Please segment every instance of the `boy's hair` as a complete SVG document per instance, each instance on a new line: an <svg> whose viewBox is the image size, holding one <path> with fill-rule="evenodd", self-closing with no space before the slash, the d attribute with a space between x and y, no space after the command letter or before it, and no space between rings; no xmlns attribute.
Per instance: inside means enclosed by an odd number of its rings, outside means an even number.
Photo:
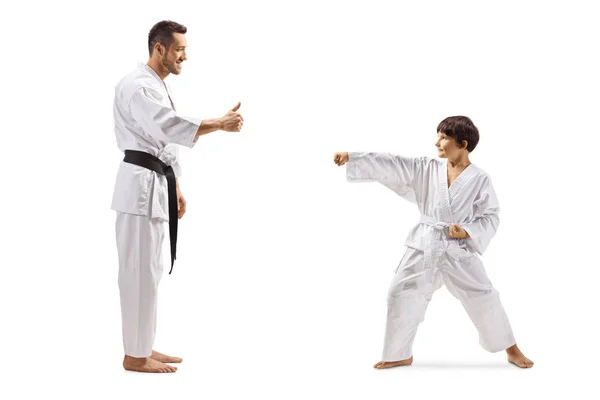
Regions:
<svg viewBox="0 0 600 400"><path fill-rule="evenodd" d="M167 20L165 20L157 23L152 27L148 35L148 50L151 57L153 52L154 46L158 43L160 43L168 49L174 40L173 33L187 34L187 28L179 23Z"/></svg>
<svg viewBox="0 0 600 400"><path fill-rule="evenodd" d="M478 144L479 138L479 132L477 128L473 123L471 119L465 116L452 116L446 118L440 122L437 128L437 132L441 132L448 136L455 138L458 145L462 145L463 140L467 140L467 151L472 152Z"/></svg>

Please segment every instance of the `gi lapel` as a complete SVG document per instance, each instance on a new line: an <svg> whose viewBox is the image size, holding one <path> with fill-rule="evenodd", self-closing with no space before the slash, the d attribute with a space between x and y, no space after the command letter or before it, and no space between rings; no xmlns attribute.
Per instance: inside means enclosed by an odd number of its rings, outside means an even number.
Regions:
<svg viewBox="0 0 600 400"><path fill-rule="evenodd" d="M447 167L447 161L445 158L442 162L438 163L438 186L440 202L440 209L442 217L442 222L453 223L453 217L451 209L450 199L448 186Z"/></svg>
<svg viewBox="0 0 600 400"><path fill-rule="evenodd" d="M452 205L453 199L455 199L467 182L476 175L476 168L472 163L466 167L454 181L450 186L449 191L449 197L450 205Z"/></svg>
<svg viewBox="0 0 600 400"><path fill-rule="evenodd" d="M173 110L176 111L175 107L170 95L168 88L166 84L167 83L163 81L164 87L165 85L165 91L166 89L167 93L168 96Z"/></svg>

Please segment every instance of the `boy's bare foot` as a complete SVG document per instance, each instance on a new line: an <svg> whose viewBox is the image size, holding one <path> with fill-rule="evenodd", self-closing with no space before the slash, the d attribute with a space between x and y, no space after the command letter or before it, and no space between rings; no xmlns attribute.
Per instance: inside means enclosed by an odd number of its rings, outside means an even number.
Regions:
<svg viewBox="0 0 600 400"><path fill-rule="evenodd" d="M413 361L413 357L412 356L408 359L399 361L395 361L391 362L381 361L374 365L374 368L379 369L383 369L396 367L401 366L406 366L411 365Z"/></svg>
<svg viewBox="0 0 600 400"><path fill-rule="evenodd" d="M149 357L157 361L164 363L181 363L182 359L178 357L169 356L158 352L153 350L152 351L152 355Z"/></svg>
<svg viewBox="0 0 600 400"><path fill-rule="evenodd" d="M520 368L530 368L534 365L533 361L532 361L525 357L516 344L506 349L508 357L508 361L513 364Z"/></svg>
<svg viewBox="0 0 600 400"><path fill-rule="evenodd" d="M123 362L123 366L125 370L140 372L159 373L169 373L176 372L177 368L163 363L148 357L146 358L137 358L131 357L126 355Z"/></svg>

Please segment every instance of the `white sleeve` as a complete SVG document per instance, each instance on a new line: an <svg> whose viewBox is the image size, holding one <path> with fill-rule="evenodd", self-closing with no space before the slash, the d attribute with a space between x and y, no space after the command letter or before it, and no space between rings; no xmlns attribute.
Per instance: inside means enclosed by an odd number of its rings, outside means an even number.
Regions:
<svg viewBox="0 0 600 400"><path fill-rule="evenodd" d="M388 153L362 152L349 152L349 159L347 163L346 172L347 180L351 182L377 182L385 186L399 195L414 203L416 202L415 189L422 180L423 170L422 158L414 158L401 156Z"/></svg>
<svg viewBox="0 0 600 400"><path fill-rule="evenodd" d="M162 102L164 95L157 91L147 87L137 90L133 95L129 104L129 109L136 122L138 122L144 131L155 139L178 144L191 148L195 145L196 141L194 140L198 129L201 123L201 119L183 117L179 115L170 107L163 105Z"/></svg>
<svg viewBox="0 0 600 400"><path fill-rule="evenodd" d="M499 226L499 203L490 179L486 178L478 196L474 201L474 205L476 212L472 222L462 225L462 228L468 233L470 237L468 241L477 252L482 256L495 234Z"/></svg>

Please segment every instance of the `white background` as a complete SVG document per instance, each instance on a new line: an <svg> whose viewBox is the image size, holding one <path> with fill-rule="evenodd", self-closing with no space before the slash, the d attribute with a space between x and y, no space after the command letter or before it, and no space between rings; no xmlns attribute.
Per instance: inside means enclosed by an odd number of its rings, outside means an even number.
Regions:
<svg viewBox="0 0 600 400"><path fill-rule="evenodd" d="M592 370L597 367L598 209L597 185L599 62L597 57L600 32L592 1L439 2L246 2L229 0L181 2L127 1L92 5L85 2L26 2L3 9L2 54L2 240L0 291L1 398L40 398L56 394L69 399L145 398L218 399L352 399L444 396L451 399L502 398L555 394L587 399L597 396ZM413 367L379 371L372 368L382 351L388 285L404 250L402 243L419 216L417 209L378 184L349 184L333 160L334 151L386 151L412 156L434 156L435 127L444 117L461 114L471 116L482 135L471 161L490 173L501 203L501 227L484 258L489 276L499 291L522 351L537 363L531 371L510 367L502 353L489 354L479 347L476 331L458 301L443 288L434 296L415 342ZM184 172L180 182L189 210L180 223L177 261L172 275L165 274L160 285L157 350L185 358L176 374L136 374L123 371L114 219L110 206L115 174L122 155L116 147L112 117L113 85L140 62L147 62L147 34L153 23L169 18L188 26L188 59L181 75L168 77L178 109L187 116L217 118L240 101L245 123L242 133L216 132L201 138L194 149L180 148ZM168 266L168 235L164 260Z"/></svg>

